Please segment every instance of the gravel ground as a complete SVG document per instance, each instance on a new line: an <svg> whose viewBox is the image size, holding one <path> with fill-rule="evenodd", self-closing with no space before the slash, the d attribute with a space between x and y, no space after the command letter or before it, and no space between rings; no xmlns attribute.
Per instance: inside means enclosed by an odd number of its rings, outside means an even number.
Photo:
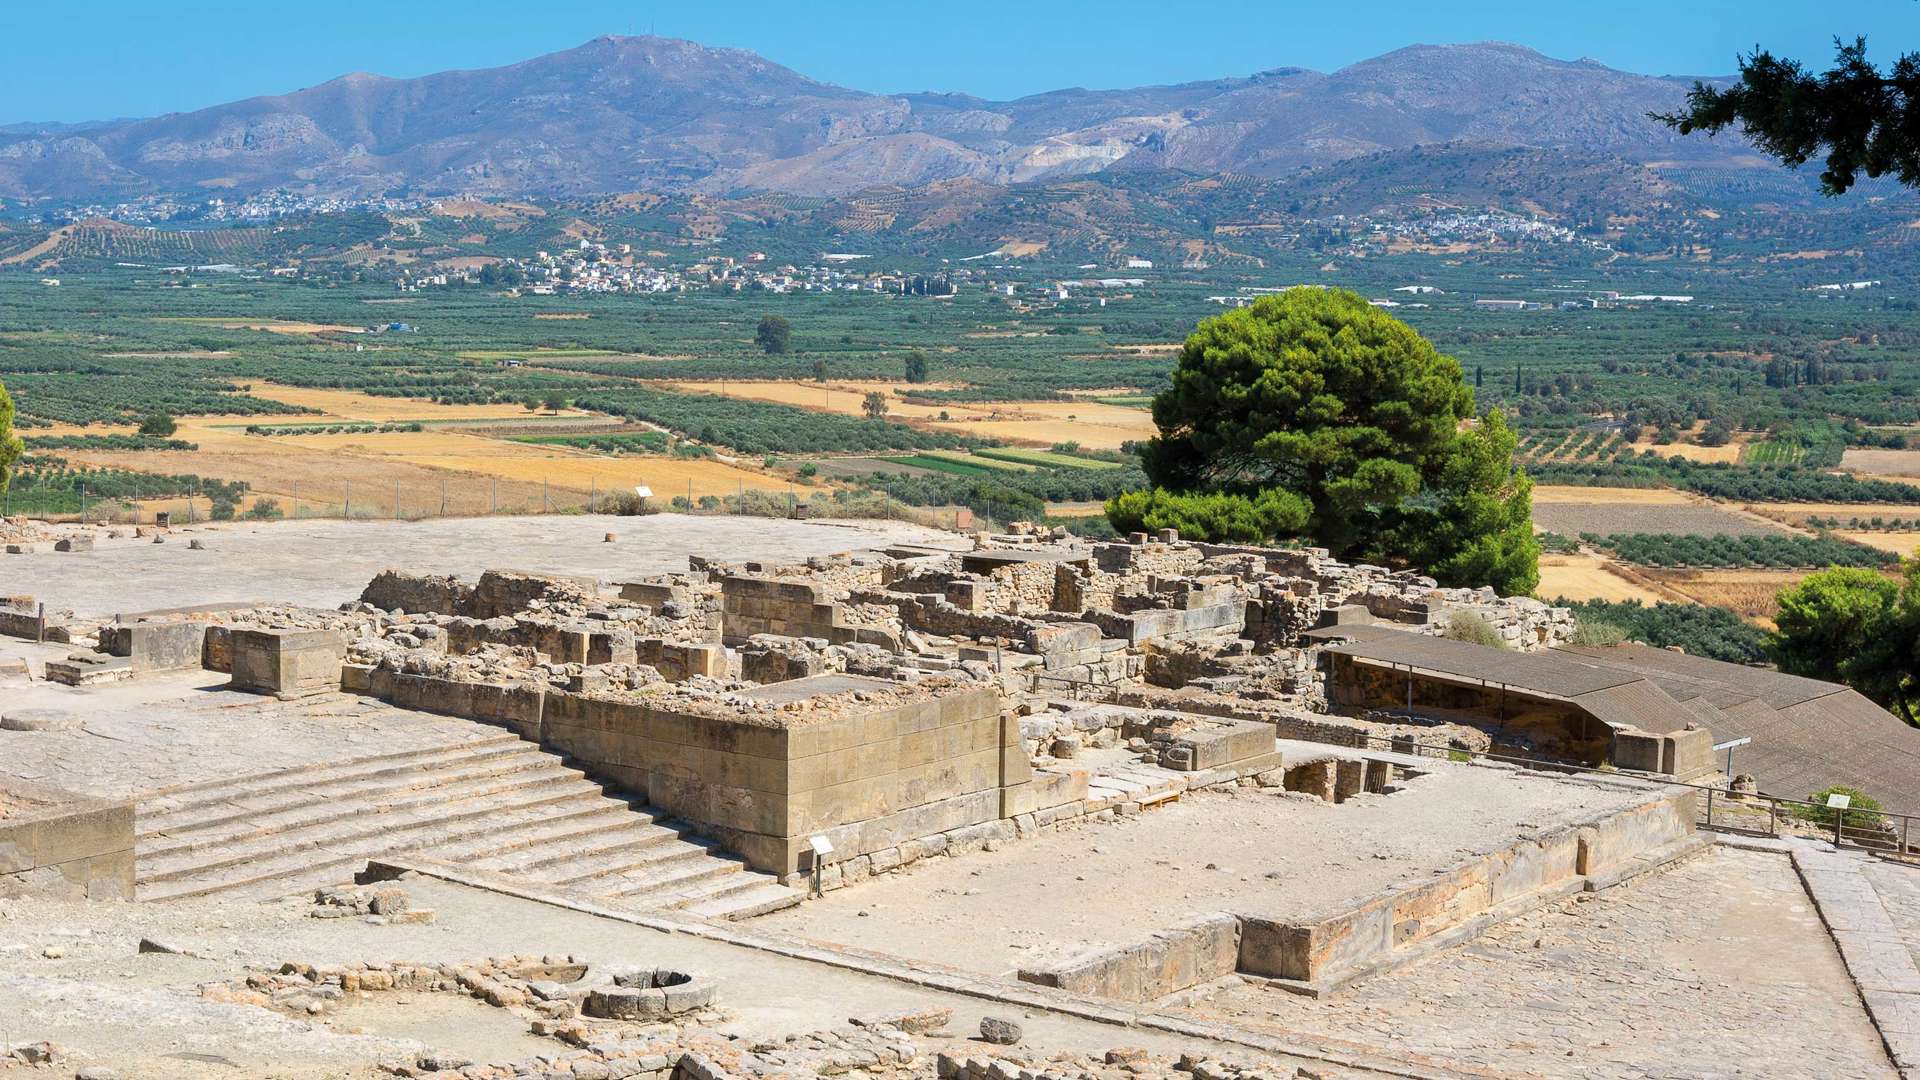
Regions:
<svg viewBox="0 0 1920 1080"><path fill-rule="evenodd" d="M933 1006L951 1007L955 1035L975 1032L983 1015L1020 1015L1029 1047L1096 1052L1124 1044L1169 1055L1194 1048L1191 1039L1040 1013L700 939L658 931L432 880L404 882L414 906L437 912L434 924L374 926L355 919L312 919L301 901L260 904L206 901L148 904L0 900L0 1043L50 1039L73 1052L66 1071L31 1072L57 1080L83 1064L109 1067L128 1080L375 1080L380 1060L436 1049L481 1048L510 1041L496 1014L445 1007L436 1021L418 1024L400 1017L373 1019L360 1009L340 1024L289 1018L257 1007L206 1001L197 988L291 960L320 964L368 960L440 963L516 954L574 954L592 963L668 967L714 977L723 1014L718 1030L755 1039L844 1025L850 1017L889 1014ZM152 937L196 955L139 954L141 937ZM351 1034L348 1026L364 1026L382 1034ZM923 1040L926 1059L941 1045ZM960 1042L961 1053L979 1048L977 1043Z"/></svg>
<svg viewBox="0 0 1920 1080"><path fill-rule="evenodd" d="M1226 910L1277 916L1312 914L1405 880L1418 878L1513 841L1518 835L1643 799L1646 789L1606 786L1505 770L1441 764L1390 795L1360 795L1339 806L1308 797L1250 789L1197 793L1140 815L1058 831L958 859L932 859L753 922L750 926L997 974L1105 945L1134 941L1191 915Z"/></svg>
<svg viewBox="0 0 1920 1080"><path fill-rule="evenodd" d="M1508 921L1466 944L1328 999L1312 1000L1256 984L1237 985L1200 1002L1186 1012L1243 1026L1322 1035L1456 1067L1487 1069L1499 1075L1629 1078L1833 1077L1891 1080L1896 1074L1809 897L1784 856L1716 847L1663 873Z"/></svg>
<svg viewBox="0 0 1920 1080"><path fill-rule="evenodd" d="M827 522L662 514L644 517L565 515L424 520L420 522L315 520L205 525L192 528L191 537L203 540L206 550L189 550L185 535L157 545L143 539L102 540L91 553L56 553L48 545L30 555L0 555L0 595L29 594L50 606L89 615L139 612L218 602L276 601L331 608L357 597L368 581L386 567L472 578L490 568L595 576L605 580L684 570L689 553L743 560L789 561L900 542L955 543L955 535L895 521ZM619 535L615 544L602 542L607 531Z"/></svg>

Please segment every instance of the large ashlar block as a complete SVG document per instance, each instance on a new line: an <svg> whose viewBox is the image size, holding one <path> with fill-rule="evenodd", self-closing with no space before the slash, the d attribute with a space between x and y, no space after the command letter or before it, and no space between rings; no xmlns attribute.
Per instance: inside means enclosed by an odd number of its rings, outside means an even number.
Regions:
<svg viewBox="0 0 1920 1080"><path fill-rule="evenodd" d="M284 698L300 697L339 689L346 650L345 636L336 630L235 629L230 637L232 679L229 684L231 689L270 694Z"/></svg>
<svg viewBox="0 0 1920 1080"><path fill-rule="evenodd" d="M927 697L894 693L891 684L835 674L786 681L757 692L769 700L793 701L863 689L873 696L865 702L836 696L837 712L788 724L770 722L764 713L740 717L689 714L649 705L644 700L555 692L547 694L540 725L541 742L578 762L591 776L629 791L711 834L754 866L785 875L802 870L809 836L834 835L837 856L847 858L895 846L902 840L1001 818L1005 791L1025 791L1033 775L1014 720L1002 714L1000 696L992 688L958 685L937 689ZM778 592L779 582L754 582L748 589Z"/></svg>

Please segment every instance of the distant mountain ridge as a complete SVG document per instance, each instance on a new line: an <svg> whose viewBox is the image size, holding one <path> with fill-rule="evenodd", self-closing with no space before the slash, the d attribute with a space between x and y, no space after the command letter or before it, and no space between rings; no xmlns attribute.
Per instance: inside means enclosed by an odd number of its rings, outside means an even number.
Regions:
<svg viewBox="0 0 1920 1080"><path fill-rule="evenodd" d="M1678 107L1691 80L1626 74L1588 60L1560 62L1515 44L1414 45L1329 73L1286 67L1241 78L1114 90L1063 89L1001 103L960 94L875 95L814 80L750 52L658 37L601 37L579 47L502 67L398 79L355 73L296 92L141 120L0 127L0 198L79 199L280 189L327 195L419 194L580 195L627 191L841 195L880 185L911 187L964 178L997 186L1137 169L1279 178L1349 159L1432 144L1571 149L1641 165L1752 166L1758 155L1736 139L1681 138L1646 115Z"/></svg>

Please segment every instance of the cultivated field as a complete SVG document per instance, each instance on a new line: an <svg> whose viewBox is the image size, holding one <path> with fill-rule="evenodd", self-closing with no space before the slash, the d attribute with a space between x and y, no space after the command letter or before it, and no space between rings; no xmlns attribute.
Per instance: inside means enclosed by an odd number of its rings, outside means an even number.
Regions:
<svg viewBox="0 0 1920 1080"><path fill-rule="evenodd" d="M1144 410L1086 401L1034 401L982 404L923 405L902 399L901 390L913 388L894 381L832 380L826 383L791 381L737 381L670 384L668 388L682 392L716 394L858 416L865 393L877 391L887 395L889 403L887 418L984 438L1002 439L1012 443L1046 446L1072 441L1093 449L1116 449L1127 441L1144 441L1157 433L1150 414ZM940 384L921 384L924 389L938 388Z"/></svg>
<svg viewBox="0 0 1920 1080"><path fill-rule="evenodd" d="M1573 538L1585 533L1604 535L1619 533L1666 533L1700 535L1759 535L1786 531L1775 524L1696 498L1681 497L1679 501L1614 501L1611 497L1591 499L1587 501L1540 501L1537 497L1532 515L1537 528ZM1608 491L1620 489L1587 489L1595 491Z"/></svg>
<svg viewBox="0 0 1920 1080"><path fill-rule="evenodd" d="M1920 549L1920 532L1853 531L1843 530L1833 533L1839 537L1905 557L1913 557Z"/></svg>
<svg viewBox="0 0 1920 1080"><path fill-rule="evenodd" d="M1810 571L1758 570L1645 570L1647 578L1696 602L1723 606L1748 619L1769 624L1778 609L1777 594L1807 576Z"/></svg>
<svg viewBox="0 0 1920 1080"><path fill-rule="evenodd" d="M1678 456L1690 461L1702 463L1734 463L1740 460L1744 447L1740 442L1730 442L1717 448L1688 443L1678 443L1660 444L1641 442L1630 445L1635 454L1650 451L1662 457Z"/></svg>
<svg viewBox="0 0 1920 1080"><path fill-rule="evenodd" d="M1908 479L1920 479L1920 450L1856 449L1849 448L1842 457L1842 469L1875 476Z"/></svg>
<svg viewBox="0 0 1920 1080"><path fill-rule="evenodd" d="M248 435L247 425L313 427L350 420L368 422L524 421L532 415L517 405L452 405L347 392L255 384L256 392L325 413L250 417L181 417L176 437L199 446L195 452L68 450L60 454L74 463L168 474L189 473L211 479L247 483L255 499L272 498L288 513L342 513L350 502L354 516L422 516L581 506L594 494L646 485L660 498L734 495L751 490L809 494L814 487L711 458L684 459L665 455L609 455L436 428L415 432Z"/></svg>
<svg viewBox="0 0 1920 1080"><path fill-rule="evenodd" d="M1837 519L1843 524L1857 518L1863 521L1869 521L1876 517L1885 520L1920 520L1920 506L1905 506L1896 504L1802 503L1754 503L1743 506L1744 510L1796 526L1805 525L1809 518L1817 517L1826 520Z"/></svg>
<svg viewBox="0 0 1920 1080"><path fill-rule="evenodd" d="M1636 600L1649 604L1664 600L1678 600L1678 596L1657 591L1629 580L1607 560L1591 554L1542 554L1540 561L1540 582L1535 594L1545 599L1575 601L1598 600L1619 601Z"/></svg>
<svg viewBox="0 0 1920 1080"><path fill-rule="evenodd" d="M444 405L421 399L377 396L352 391L288 386L255 381L252 392L254 396L322 412L325 417L293 416L283 421L249 418L239 424L262 422L317 423L338 419L386 423L420 421L424 422L495 419L524 419L532 416L587 415L571 409L559 414L542 411L536 415L517 403ZM223 422L232 425L237 420L230 418Z"/></svg>
<svg viewBox="0 0 1920 1080"><path fill-rule="evenodd" d="M302 336L333 332L362 333L366 327L344 324L308 322L295 320L244 318L238 319L191 317L167 317L155 321L184 323L228 330L248 330L269 332L278 334Z"/></svg>
<svg viewBox="0 0 1920 1080"><path fill-rule="evenodd" d="M1533 500L1536 507L1545 504L1576 504L1593 503L1659 505L1691 505L1697 500L1683 492L1664 488L1650 488L1538 485L1533 490Z"/></svg>

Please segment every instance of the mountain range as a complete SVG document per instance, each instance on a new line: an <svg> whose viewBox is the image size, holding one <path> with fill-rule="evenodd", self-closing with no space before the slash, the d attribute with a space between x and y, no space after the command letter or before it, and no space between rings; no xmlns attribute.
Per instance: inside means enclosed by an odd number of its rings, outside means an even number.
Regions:
<svg viewBox="0 0 1920 1080"><path fill-rule="evenodd" d="M1560 61L1511 44L1412 46L1329 73L1291 67L1204 82L1113 90L1064 89L1003 102L950 93L874 94L819 82L746 51L665 38L611 36L513 65L403 79L352 73L308 89L152 118L73 125L0 125L0 198L78 200L144 195L282 190L312 195L585 195L630 191L842 195L880 185L911 187L962 179L1001 186L1139 169L1274 178L1369 155L1437 144L1479 148L1565 148L1658 168L1749 168L1762 160L1739 139L1681 138L1647 115L1679 106L1692 79L1627 74L1588 60Z"/></svg>

